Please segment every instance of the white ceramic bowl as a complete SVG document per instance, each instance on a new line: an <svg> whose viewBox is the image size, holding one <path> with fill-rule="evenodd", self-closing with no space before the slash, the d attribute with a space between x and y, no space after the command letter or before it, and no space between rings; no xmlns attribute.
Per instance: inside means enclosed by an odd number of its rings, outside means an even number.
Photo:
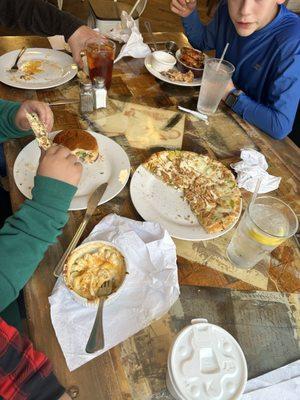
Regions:
<svg viewBox="0 0 300 400"><path fill-rule="evenodd" d="M152 67L159 72L167 71L167 70L171 69L175 66L176 62L176 58L172 55L166 52L162 51L156 51L152 53Z"/></svg>
<svg viewBox="0 0 300 400"><path fill-rule="evenodd" d="M127 270L126 259L123 253L118 247L113 244L109 242L103 241L97 240L99 241L90 241L82 244L73 250L74 251L78 249L92 244L107 245L108 245L114 248L119 251L124 258L125 268L125 276L123 281L116 291L114 291L111 295L110 294L104 302L109 303L114 300L119 296L121 290L124 286L127 276ZM98 301L91 301L86 298L81 296L76 292L69 287L68 287L66 279L65 268L63 271L63 276L64 282L66 286L70 292L75 301L76 301L80 304L89 307L98 307Z"/></svg>

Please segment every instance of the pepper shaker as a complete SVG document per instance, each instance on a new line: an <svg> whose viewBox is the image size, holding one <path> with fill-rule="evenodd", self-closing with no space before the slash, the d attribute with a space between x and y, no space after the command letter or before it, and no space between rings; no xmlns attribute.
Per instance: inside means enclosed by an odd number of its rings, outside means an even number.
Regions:
<svg viewBox="0 0 300 400"><path fill-rule="evenodd" d="M80 83L80 109L82 113L88 112L92 112L93 110L93 96L92 83L90 82L84 82Z"/></svg>

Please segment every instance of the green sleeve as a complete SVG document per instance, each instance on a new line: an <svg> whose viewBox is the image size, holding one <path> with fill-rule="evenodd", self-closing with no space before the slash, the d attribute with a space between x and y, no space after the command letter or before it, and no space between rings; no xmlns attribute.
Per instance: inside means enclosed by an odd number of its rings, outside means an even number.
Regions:
<svg viewBox="0 0 300 400"><path fill-rule="evenodd" d="M32 130L24 131L17 128L15 124L15 116L21 104L17 102L7 101L0 99L0 143L10 139L18 138L27 136L32 134Z"/></svg>
<svg viewBox="0 0 300 400"><path fill-rule="evenodd" d="M26 200L17 212L7 219L3 227L0 231L0 311L6 308L12 301L18 297L18 293L22 289L37 267L49 245L55 243L57 237L66 223L68 218L67 212L72 198L76 191L76 187L60 181L51 178L35 176L35 184L32 193L32 200Z"/></svg>

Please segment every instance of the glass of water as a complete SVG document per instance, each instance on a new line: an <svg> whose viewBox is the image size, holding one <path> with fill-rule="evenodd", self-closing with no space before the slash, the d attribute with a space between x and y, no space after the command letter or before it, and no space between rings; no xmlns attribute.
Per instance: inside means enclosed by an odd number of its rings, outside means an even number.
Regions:
<svg viewBox="0 0 300 400"><path fill-rule="evenodd" d="M198 99L197 110L202 113L209 115L215 113L220 102L225 93L225 90L231 78L235 68L232 64L224 60L222 60L220 64L220 59L214 58L206 58L204 66L204 70Z"/></svg>
<svg viewBox="0 0 300 400"><path fill-rule="evenodd" d="M227 255L230 260L237 268L248 269L253 267L262 259L274 249L297 232L298 226L298 221L297 217L291 208L281 200L270 196L257 197L253 204L250 203L243 216L235 232L227 249Z"/></svg>

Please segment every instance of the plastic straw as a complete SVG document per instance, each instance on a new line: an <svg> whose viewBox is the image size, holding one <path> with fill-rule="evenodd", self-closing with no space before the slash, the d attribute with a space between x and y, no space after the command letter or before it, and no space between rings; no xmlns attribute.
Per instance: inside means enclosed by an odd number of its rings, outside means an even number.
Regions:
<svg viewBox="0 0 300 400"><path fill-rule="evenodd" d="M229 43L227 43L224 49L219 62L217 66L217 71L218 71L223 60L229 46Z"/></svg>
<svg viewBox="0 0 300 400"><path fill-rule="evenodd" d="M140 2L142 0L137 0L130 12L129 15L130 16L131 16Z"/></svg>
<svg viewBox="0 0 300 400"><path fill-rule="evenodd" d="M255 189L252 196L250 203L250 206L253 205L257 197L261 183L262 182L262 178L258 178L258 179L256 183Z"/></svg>

